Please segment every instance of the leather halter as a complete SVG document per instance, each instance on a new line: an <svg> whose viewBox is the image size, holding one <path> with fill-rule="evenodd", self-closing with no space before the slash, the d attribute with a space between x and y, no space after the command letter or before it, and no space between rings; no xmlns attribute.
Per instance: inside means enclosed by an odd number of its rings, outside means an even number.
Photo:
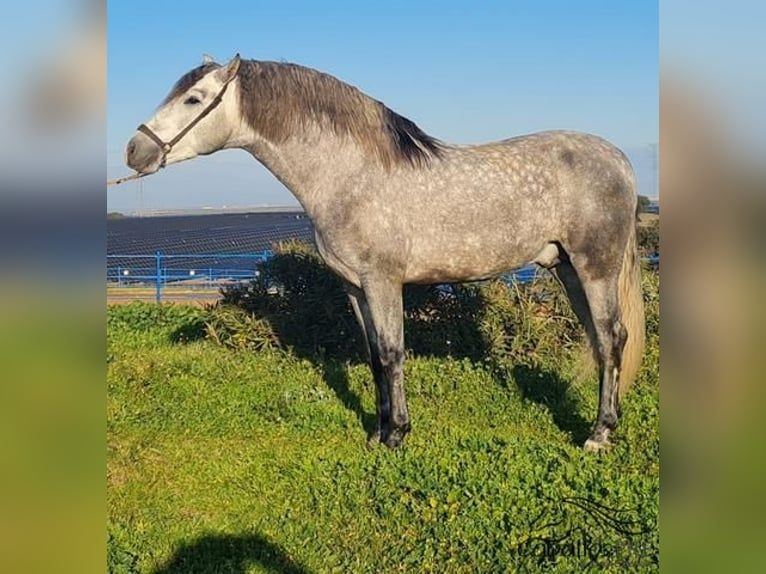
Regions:
<svg viewBox="0 0 766 574"><path fill-rule="evenodd" d="M198 123L204 118L216 107L221 103L224 94L229 84L237 75L233 73L224 83L220 91L210 103L187 125L174 137L169 142L165 142L145 124L139 125L137 129L155 142L160 148L162 152L162 159L159 167L165 167L167 156L175 145Z"/></svg>

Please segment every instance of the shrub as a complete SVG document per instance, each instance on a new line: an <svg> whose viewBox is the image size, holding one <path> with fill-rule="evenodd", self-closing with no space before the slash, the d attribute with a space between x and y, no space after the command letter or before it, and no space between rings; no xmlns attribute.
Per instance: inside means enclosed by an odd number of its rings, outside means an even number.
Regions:
<svg viewBox="0 0 766 574"><path fill-rule="evenodd" d="M407 286L404 291L405 341L407 347L413 354L467 357L473 360L488 359L494 363L535 364L581 344L583 334L560 287L549 276L528 284L507 283L501 280L449 286ZM247 284L229 287L222 291L223 299L212 311L208 324L208 336L222 344L239 348L290 348L305 356L330 354L337 359L363 359L361 330L356 322L341 281L328 269L314 249L296 241L277 245L274 257L259 265L259 278Z"/></svg>
<svg viewBox="0 0 766 574"><path fill-rule="evenodd" d="M342 284L310 246L295 241L278 245L274 257L259 265L260 277L249 283L227 287L222 292L222 301L206 308L137 302L109 308L108 327L142 332L159 327L172 341L185 342L205 336L219 345L243 351L290 350L304 357L329 357L343 361L365 359L360 328L357 324ZM562 289L546 272L531 283L519 284L498 279L479 283L435 286L406 286L404 292L405 346L411 354L422 356L448 356L488 362L491 367L509 369L519 366L548 367L563 359L581 355L587 339ZM659 336L659 274L645 267L642 273L648 338Z"/></svg>
<svg viewBox="0 0 766 574"><path fill-rule="evenodd" d="M223 308L236 307L246 312L242 317L248 316L260 322L258 327L263 337L267 326L271 333L269 346L291 348L303 355L330 353L344 357L357 356L361 350L361 333L352 312L342 282L324 264L312 247L295 241L277 244L273 258L259 264L259 276L247 284L227 287L222 290L222 300L216 307ZM224 330L237 328L232 320L217 322L219 337L227 339ZM223 313L219 308L213 313Z"/></svg>
<svg viewBox="0 0 766 574"><path fill-rule="evenodd" d="M636 209L636 213L638 214L647 212L648 208L650 207L651 203L650 199L646 196L642 195L638 195L637 205Z"/></svg>
<svg viewBox="0 0 766 574"><path fill-rule="evenodd" d="M480 320L480 329L489 358L495 366L526 365L541 365L568 352L581 347L585 336L562 289L549 276L539 278L532 282L524 284L514 283L510 284L497 280L486 283L480 289L482 313Z"/></svg>
<svg viewBox="0 0 766 574"><path fill-rule="evenodd" d="M647 225L639 225L637 228L637 239L640 255L645 257L648 256L655 256L659 255L660 244L659 231L660 233L659 223L659 219L655 219Z"/></svg>
<svg viewBox="0 0 766 574"><path fill-rule="evenodd" d="M280 347L280 342L269 322L262 318L258 318L252 313L233 305L217 305L209 309L208 319L205 323L205 332L207 337L222 346L238 350L248 350L263 351Z"/></svg>
<svg viewBox="0 0 766 574"><path fill-rule="evenodd" d="M659 272L651 269L647 266L643 269L642 276L642 286L644 297L646 325L646 331L648 336L653 337L659 337L659 315L660 311Z"/></svg>

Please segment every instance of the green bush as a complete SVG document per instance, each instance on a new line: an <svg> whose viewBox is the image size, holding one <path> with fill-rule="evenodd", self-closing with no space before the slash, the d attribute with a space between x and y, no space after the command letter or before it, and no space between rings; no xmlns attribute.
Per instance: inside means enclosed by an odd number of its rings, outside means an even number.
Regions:
<svg viewBox="0 0 766 574"><path fill-rule="evenodd" d="M445 287L407 286L404 291L405 346L414 355L466 357L475 360L488 359L496 364L538 364L564 351L581 346L584 335L560 287L549 275L527 284L508 283L498 280ZM223 300L211 311L213 317L208 320L208 336L224 345L239 348L291 348L303 356L330 355L336 358L361 360L363 356L361 330L356 322L341 281L330 271L312 248L303 244L292 242L277 246L274 257L260 265L258 278L250 283L223 289Z"/></svg>
<svg viewBox="0 0 766 574"><path fill-rule="evenodd" d="M467 357L473 360L482 360L485 355L484 341L478 328L478 320L482 311L481 306L482 302L477 285L429 286L405 286L404 294L405 347L413 354L423 356L444 356Z"/></svg>
<svg viewBox="0 0 766 574"><path fill-rule="evenodd" d="M210 309L205 325L206 336L220 345L237 350L248 350L263 351L271 349L280 348L280 342L269 322L264 319L258 318L253 314L234 305L216 306Z"/></svg>
<svg viewBox="0 0 766 574"><path fill-rule="evenodd" d="M220 302L206 308L136 302L111 308L108 317L108 327L142 332L160 327L173 341L183 342L206 337L222 346L239 350L289 349L301 356L361 361L365 358L360 328L357 324L342 284L310 246L295 241L278 245L274 257L259 266L260 276L250 283L224 288ZM447 286L406 286L404 292L405 346L411 355L452 357L489 362L493 367L548 366L566 356L571 357L582 350L586 337L562 289L546 272L533 282L522 284L499 280ZM646 267L642 275L649 336L659 336L659 275Z"/></svg>
<svg viewBox="0 0 766 574"><path fill-rule="evenodd" d="M643 373L638 376L652 377L658 368L660 347L659 342L660 301L659 282L659 271L644 268L642 276L642 284L644 297L646 328L646 341L645 354L643 362Z"/></svg>
<svg viewBox="0 0 766 574"><path fill-rule="evenodd" d="M577 320L561 287L549 276L524 284L510 284L497 280L486 283L479 288L482 299L482 315L480 319L480 329L488 355L495 365L529 365L540 366L563 354L580 347L585 335Z"/></svg>
<svg viewBox="0 0 766 574"><path fill-rule="evenodd" d="M640 254L643 256L659 256L660 242L659 231L660 233L659 219L655 219L647 225L641 225L637 227L637 240Z"/></svg>
<svg viewBox="0 0 766 574"><path fill-rule="evenodd" d="M242 323L232 320L214 322L209 331L216 340L248 339L247 333L253 324L257 324L258 334L254 336L259 339L268 338L270 343L261 346L290 348L302 355L329 354L345 357L358 356L362 348L361 336L341 281L327 268L312 247L298 242L286 242L277 246L273 257L259 265L259 275L255 280L244 285L235 285L222 290L222 300L212 311L214 316L224 313L223 309L234 307L246 312L240 316ZM254 339L245 346L257 345Z"/></svg>
<svg viewBox="0 0 766 574"><path fill-rule="evenodd" d="M660 290L659 281L659 272L651 269L646 266L642 272L642 288L644 297L646 326L646 332L649 337L659 337Z"/></svg>
<svg viewBox="0 0 766 574"><path fill-rule="evenodd" d="M650 199L646 196L642 195L638 195L637 205L636 209L636 213L638 214L647 212L648 208L650 207L651 203Z"/></svg>

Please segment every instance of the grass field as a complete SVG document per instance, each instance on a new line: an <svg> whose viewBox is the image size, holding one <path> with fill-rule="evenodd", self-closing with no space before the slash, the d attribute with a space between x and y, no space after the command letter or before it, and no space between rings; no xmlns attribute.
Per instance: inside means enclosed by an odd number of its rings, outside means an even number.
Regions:
<svg viewBox="0 0 766 574"><path fill-rule="evenodd" d="M586 454L581 447L596 411L597 387L571 355L550 356L545 363L498 368L485 362L448 357L410 356L404 368L414 429L400 450L365 447L373 423L374 393L368 367L326 356L303 358L286 351L245 352L218 346L213 340L179 337L185 322L198 320L204 310L170 305L158 321L149 307L123 322L118 307L108 310L108 571L115 573L381 572L654 572L659 570L659 428L658 335L651 324L645 366L623 405L623 417L612 450L600 455Z"/></svg>

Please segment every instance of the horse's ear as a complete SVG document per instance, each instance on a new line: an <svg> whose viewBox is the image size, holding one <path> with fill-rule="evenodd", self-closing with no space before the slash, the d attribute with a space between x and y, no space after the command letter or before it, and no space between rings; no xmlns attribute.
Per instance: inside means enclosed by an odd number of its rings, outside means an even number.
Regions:
<svg viewBox="0 0 766 574"><path fill-rule="evenodd" d="M212 64L216 63L215 59L211 56L207 54L203 54L203 65Z"/></svg>
<svg viewBox="0 0 766 574"><path fill-rule="evenodd" d="M224 81L231 81L236 76L240 66L241 60L238 52L232 59L225 67L224 74Z"/></svg>

